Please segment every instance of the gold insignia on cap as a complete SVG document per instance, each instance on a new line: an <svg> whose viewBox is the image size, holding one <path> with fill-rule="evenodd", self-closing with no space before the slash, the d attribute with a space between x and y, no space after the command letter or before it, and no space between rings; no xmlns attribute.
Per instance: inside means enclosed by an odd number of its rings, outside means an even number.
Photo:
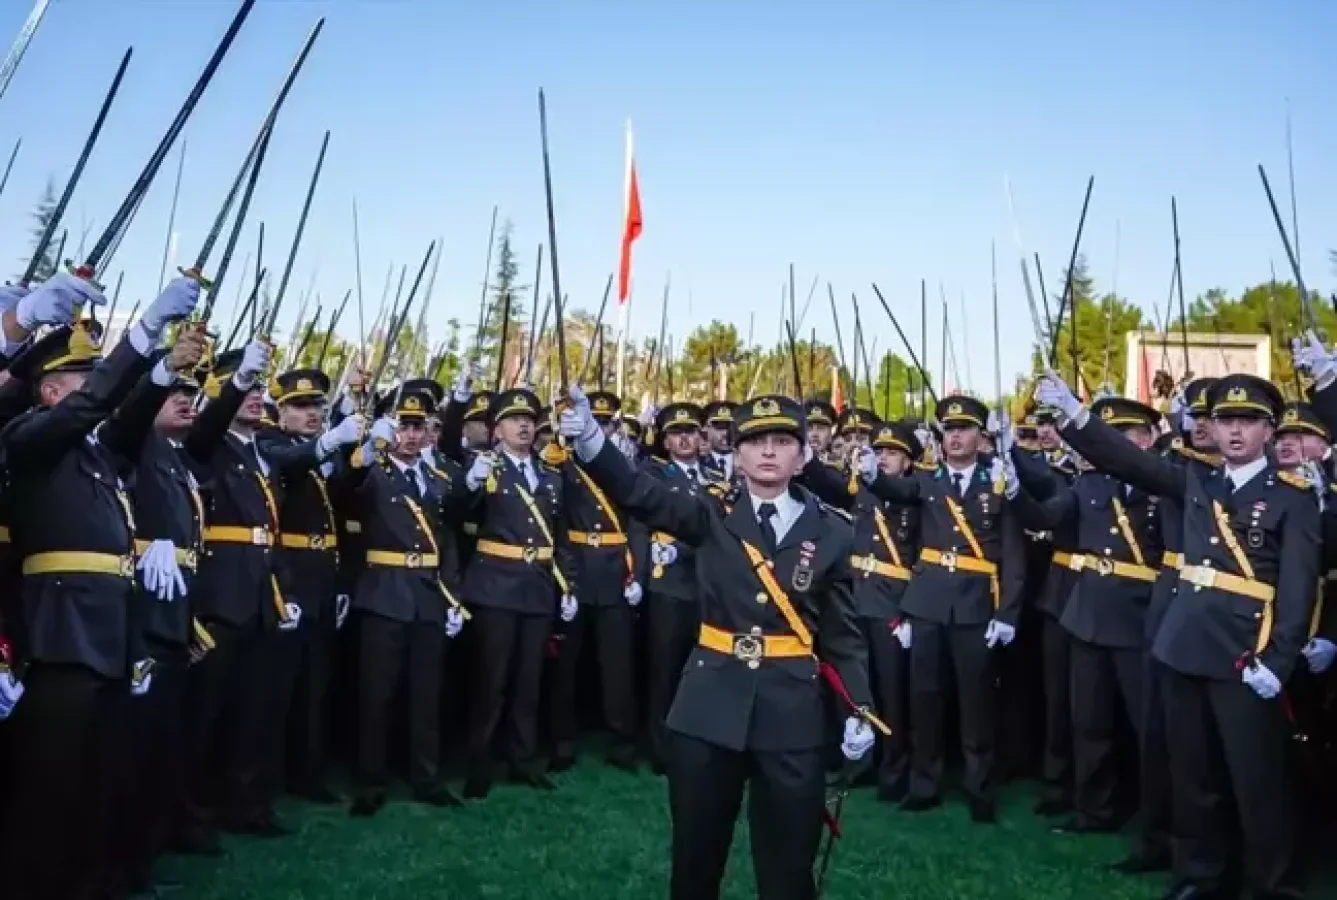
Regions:
<svg viewBox="0 0 1337 900"><path fill-rule="evenodd" d="M1101 418L1104 420L1109 420L1113 419L1115 415L1115 411L1112 406L1105 406L1101 412Z"/></svg>
<svg viewBox="0 0 1337 900"><path fill-rule="evenodd" d="M100 345L88 328L80 322L72 329L68 343L69 355L75 361L91 359L97 356L100 350Z"/></svg>
<svg viewBox="0 0 1337 900"><path fill-rule="evenodd" d="M597 397L594 403L594 410L602 412L606 412L611 410L611 406L607 398L601 397Z"/></svg>
<svg viewBox="0 0 1337 900"><path fill-rule="evenodd" d="M512 396L510 403L516 406L527 406L524 396L521 394L516 394Z"/></svg>
<svg viewBox="0 0 1337 900"><path fill-rule="evenodd" d="M474 399L473 406L474 409L484 409L487 405L487 398L481 395Z"/></svg>
<svg viewBox="0 0 1337 900"><path fill-rule="evenodd" d="M1229 390L1226 397L1227 401L1232 402L1246 402L1248 398L1247 390L1243 387L1236 387Z"/></svg>
<svg viewBox="0 0 1337 900"><path fill-rule="evenodd" d="M422 404L418 397L414 396L406 398L402 407L405 411L412 412L417 412L422 410Z"/></svg>
<svg viewBox="0 0 1337 900"><path fill-rule="evenodd" d="M959 402L952 402L947 409L947 414L954 416L963 414L963 408Z"/></svg>
<svg viewBox="0 0 1337 900"><path fill-rule="evenodd" d="M861 417L856 413L851 416L849 421L850 425L857 427L863 424Z"/></svg>
<svg viewBox="0 0 1337 900"><path fill-rule="evenodd" d="M303 392L306 391L312 391L315 389L314 384L309 378L301 378L296 382L295 391Z"/></svg>
<svg viewBox="0 0 1337 900"><path fill-rule="evenodd" d="M1300 417L1298 411L1292 407L1284 413L1282 420L1282 424L1298 424L1300 421Z"/></svg>
<svg viewBox="0 0 1337 900"><path fill-rule="evenodd" d="M674 419L677 422L684 422L691 421L692 417L690 411L684 408L680 408L675 412Z"/></svg>
<svg viewBox="0 0 1337 900"><path fill-rule="evenodd" d="M894 437L894 432L889 428L883 428L879 433L878 440L892 440Z"/></svg>
<svg viewBox="0 0 1337 900"><path fill-rule="evenodd" d="M778 403L774 400L769 398L764 398L753 403L753 415L759 417L766 417L779 415L780 411Z"/></svg>

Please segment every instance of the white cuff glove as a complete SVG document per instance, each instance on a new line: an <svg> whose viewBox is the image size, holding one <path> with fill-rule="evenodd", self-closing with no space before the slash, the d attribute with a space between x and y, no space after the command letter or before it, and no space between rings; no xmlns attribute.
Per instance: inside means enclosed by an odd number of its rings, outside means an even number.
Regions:
<svg viewBox="0 0 1337 900"><path fill-rule="evenodd" d="M561 413L559 425L560 433L574 442L577 453L585 462L591 460L598 454L604 442L604 434L592 413L588 400L579 386L572 386L569 390L569 403Z"/></svg>
<svg viewBox="0 0 1337 900"><path fill-rule="evenodd" d="M160 601L171 602L178 597L185 597L187 592L186 584L176 559L176 548L171 540L155 540L150 543L148 548L141 556L137 565L141 582L146 590L157 597Z"/></svg>
<svg viewBox="0 0 1337 900"><path fill-rule="evenodd" d="M1262 663L1255 662L1254 664L1245 666L1242 671L1242 681L1247 685L1261 698L1266 700L1275 698L1281 691L1282 687L1275 674Z"/></svg>
<svg viewBox="0 0 1337 900"><path fill-rule="evenodd" d="M455 638L463 629L465 622L462 612L458 609L452 607L447 610L445 626L445 630L447 638Z"/></svg>
<svg viewBox="0 0 1337 900"><path fill-rule="evenodd" d="M875 735L871 726L860 718L856 716L851 716L846 719L841 749L843 754L848 760L855 761L861 759L873 746L875 742Z"/></svg>
<svg viewBox="0 0 1337 900"><path fill-rule="evenodd" d="M256 338L246 345L243 352L243 359L237 371L233 377L235 385L241 390L248 391L255 385L259 378L268 371L272 357L273 349L269 343L262 339Z"/></svg>
<svg viewBox="0 0 1337 900"><path fill-rule="evenodd" d="M660 566L667 566L675 562L678 557L678 551L676 545L670 544L665 544L654 540L651 544L651 559L654 564Z"/></svg>
<svg viewBox="0 0 1337 900"><path fill-rule="evenodd" d="M170 282L163 291L149 306L141 318L139 323L150 336L159 336L168 324L183 320L193 312L200 298L201 284L195 278L179 277Z"/></svg>
<svg viewBox="0 0 1337 900"><path fill-rule="evenodd" d="M11 670L0 671L0 721L8 718L23 695L25 688L22 682L15 678Z"/></svg>
<svg viewBox="0 0 1337 900"><path fill-rule="evenodd" d="M1325 638L1317 637L1312 639L1303 647L1302 652L1310 670L1315 674L1322 674L1330 668L1337 657L1337 645Z"/></svg>
<svg viewBox="0 0 1337 900"><path fill-rule="evenodd" d="M564 594L561 599L560 604L560 617L563 622L571 622L577 614L578 606L576 598L569 594Z"/></svg>
<svg viewBox="0 0 1337 900"><path fill-rule="evenodd" d="M366 419L360 413L345 417L337 426L326 431L318 440L318 451L321 456L328 456L341 447L357 443L362 439L366 426Z"/></svg>
<svg viewBox="0 0 1337 900"><path fill-rule="evenodd" d="M106 304L106 300L93 283L66 272L57 272L51 278L19 300L15 308L16 321L19 326L30 332L42 325L57 325L74 323L80 306L98 307Z"/></svg>
<svg viewBox="0 0 1337 900"><path fill-rule="evenodd" d="M879 472L876 454L871 448L864 448L860 450L858 461L859 473L861 477L865 482L870 484L877 479Z"/></svg>
<svg viewBox="0 0 1337 900"><path fill-rule="evenodd" d="M351 597L347 594L338 594L335 598L335 615L336 629L341 629L345 623L351 606Z"/></svg>
<svg viewBox="0 0 1337 900"><path fill-rule="evenodd" d="M624 597L630 606L635 607L639 605L643 598L643 591L641 586L638 582L632 581L624 587Z"/></svg>
<svg viewBox="0 0 1337 900"><path fill-rule="evenodd" d="M285 618L278 623L279 630L287 632L297 630L302 616L302 611L301 607L294 603L288 602L284 604L285 610Z"/></svg>
<svg viewBox="0 0 1337 900"><path fill-rule="evenodd" d="M904 649L910 649L913 641L913 632L911 623L907 620L903 620L892 629L892 634Z"/></svg>
<svg viewBox="0 0 1337 900"><path fill-rule="evenodd" d="M1081 403L1069 387L1055 371L1049 369L1039 380L1035 393L1036 398L1042 405L1051 406L1057 409L1070 419L1075 419L1083 407Z"/></svg>
<svg viewBox="0 0 1337 900"><path fill-rule="evenodd" d="M476 363L471 361L461 367L452 386L452 399L458 403L467 403L472 396L472 385L476 375Z"/></svg>
<svg viewBox="0 0 1337 900"><path fill-rule="evenodd" d="M466 485L470 491L478 491L492 474L499 461L493 453L477 453L466 477Z"/></svg>
<svg viewBox="0 0 1337 900"><path fill-rule="evenodd" d="M985 639L987 648L993 648L1000 643L1004 646L1009 645L1015 637L1016 630L1014 626L997 620L991 620L986 627Z"/></svg>
<svg viewBox="0 0 1337 900"><path fill-rule="evenodd" d="M1291 340L1295 367L1308 372L1315 381L1315 390L1322 390L1330 386L1337 377L1337 359L1323 345L1321 341L1312 330L1306 330L1303 341L1298 338Z"/></svg>

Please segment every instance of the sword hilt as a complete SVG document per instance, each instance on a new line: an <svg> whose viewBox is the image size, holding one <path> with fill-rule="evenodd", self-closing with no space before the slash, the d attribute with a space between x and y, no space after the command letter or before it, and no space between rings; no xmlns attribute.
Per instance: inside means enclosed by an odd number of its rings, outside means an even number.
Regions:
<svg viewBox="0 0 1337 900"><path fill-rule="evenodd" d="M211 288L213 284L212 280L205 276L200 268L192 266L191 268L178 267L178 271L181 276L192 279L198 283L203 290L207 290Z"/></svg>

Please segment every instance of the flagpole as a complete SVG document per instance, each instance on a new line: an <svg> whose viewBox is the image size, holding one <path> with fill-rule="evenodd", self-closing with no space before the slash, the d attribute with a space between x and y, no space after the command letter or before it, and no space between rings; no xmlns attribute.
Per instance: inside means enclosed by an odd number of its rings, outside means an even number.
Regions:
<svg viewBox="0 0 1337 900"><path fill-rule="evenodd" d="M617 340L616 383L616 393L619 398L623 397L625 386L625 337L628 314L633 292L633 279L628 271L627 293L625 298L619 297ZM629 118L626 123L625 151L623 231L619 236L619 254L625 237L625 230L627 219L630 213L633 155L633 138L631 122Z"/></svg>

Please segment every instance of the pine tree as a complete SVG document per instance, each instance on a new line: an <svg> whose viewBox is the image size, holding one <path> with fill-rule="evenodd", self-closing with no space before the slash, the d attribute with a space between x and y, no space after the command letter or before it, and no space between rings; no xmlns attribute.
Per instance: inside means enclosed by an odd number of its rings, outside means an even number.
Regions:
<svg viewBox="0 0 1337 900"><path fill-rule="evenodd" d="M518 283L519 269L512 242L513 222L506 220L497 239L494 271L488 288L489 295L481 341L479 365L484 376L482 381L489 389L498 381L498 366L504 366L503 386L507 386L521 374L517 371L523 364L527 335L527 310L523 299L532 287ZM503 320L507 313L507 298L509 298L509 324L506 328L506 347L501 347Z"/></svg>
<svg viewBox="0 0 1337 900"><path fill-rule="evenodd" d="M37 252L37 244L41 240L54 216L58 202L54 181L49 177L39 201L32 214L34 224L31 231L33 254ZM43 252L34 271L34 281L39 282L45 280L55 273L58 267L56 256L57 249L54 241L49 243ZM16 274L16 280L22 279L23 272Z"/></svg>

